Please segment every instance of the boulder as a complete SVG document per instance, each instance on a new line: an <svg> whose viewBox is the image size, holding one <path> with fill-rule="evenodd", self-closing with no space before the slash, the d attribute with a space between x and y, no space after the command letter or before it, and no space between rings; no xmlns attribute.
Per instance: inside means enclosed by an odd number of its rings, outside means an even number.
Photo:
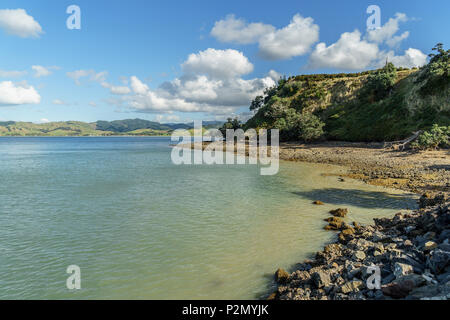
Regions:
<svg viewBox="0 0 450 320"><path fill-rule="evenodd" d="M329 273L323 270L319 270L319 271L314 272L311 277L314 283L317 288L321 288L329 286L331 284L331 280L330 275Z"/></svg>
<svg viewBox="0 0 450 320"><path fill-rule="evenodd" d="M318 205L324 205L324 203L322 201L318 200L317 200L313 202L313 204Z"/></svg>
<svg viewBox="0 0 450 320"><path fill-rule="evenodd" d="M347 294L351 292L357 292L362 288L364 287L364 283L362 281L358 280L355 280L348 282L343 285L340 287L340 291L345 294Z"/></svg>
<svg viewBox="0 0 450 320"><path fill-rule="evenodd" d="M433 206L441 204L444 204L446 200L446 196L442 193L438 194L428 193L424 193L419 200L419 207L421 208L425 208L429 206Z"/></svg>
<svg viewBox="0 0 450 320"><path fill-rule="evenodd" d="M287 283L288 281L290 276L288 272L281 268L279 268L275 273L275 281L279 283Z"/></svg>
<svg viewBox="0 0 450 320"><path fill-rule="evenodd" d="M337 208L339 209L331 210L330 213L331 214L336 217L345 217L348 213L348 209L344 208Z"/></svg>
<svg viewBox="0 0 450 320"><path fill-rule="evenodd" d="M355 252L352 257L353 257L354 260L361 261L365 259L366 258L366 254L362 251L359 251L359 250Z"/></svg>
<svg viewBox="0 0 450 320"><path fill-rule="evenodd" d="M407 279L403 281L398 281L392 282L386 285L383 285L381 289L384 295L397 299L405 298L415 287L415 283L413 280Z"/></svg>
<svg viewBox="0 0 450 320"><path fill-rule="evenodd" d="M432 273L437 274L441 274L450 263L450 252L444 251L440 249L437 249L432 251L430 255L427 259L426 266L430 269Z"/></svg>
<svg viewBox="0 0 450 320"><path fill-rule="evenodd" d="M423 248L424 251L430 251L434 249L438 246L436 242L432 241L428 241L424 243Z"/></svg>

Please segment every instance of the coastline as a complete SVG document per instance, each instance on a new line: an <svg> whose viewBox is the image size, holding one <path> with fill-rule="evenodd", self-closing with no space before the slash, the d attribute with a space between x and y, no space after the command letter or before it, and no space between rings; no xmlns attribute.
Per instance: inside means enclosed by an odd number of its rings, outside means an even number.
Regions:
<svg viewBox="0 0 450 320"><path fill-rule="evenodd" d="M364 181L369 184L403 190L419 194L442 192L448 195L450 191L450 150L443 150L419 152L401 151L383 148L383 143L366 143L332 142L309 144L291 142L289 143L281 143L279 156L280 160L305 162L338 165L346 168L348 172L344 174L338 174L342 178L350 178ZM194 144L177 145L184 148L195 148ZM202 147L203 149L212 143L221 143L219 142L203 142ZM248 157L248 147L245 153Z"/></svg>
<svg viewBox="0 0 450 320"><path fill-rule="evenodd" d="M357 143L327 142L318 144L308 145L296 143L284 143L280 145L280 159L285 160L339 165L347 168L347 173L337 175L342 179L347 178L358 179L370 184L408 191L421 195L419 210L398 212L393 218L374 219L374 224L361 226L356 222L350 223L344 219L348 211L344 208L333 212L323 225L325 229L337 233L334 242L325 245L324 250L316 253L314 259L305 261L297 265L290 273L281 268L276 271L274 276L278 289L268 295L268 299L295 300L328 300L445 299L450 299L450 203L449 199L450 183L450 150L431 151L418 153L386 149L379 143ZM380 269L380 286L371 289L367 288L367 281L371 274L373 265ZM178 147L194 148L193 143ZM203 150L211 142L204 142L202 146Z"/></svg>

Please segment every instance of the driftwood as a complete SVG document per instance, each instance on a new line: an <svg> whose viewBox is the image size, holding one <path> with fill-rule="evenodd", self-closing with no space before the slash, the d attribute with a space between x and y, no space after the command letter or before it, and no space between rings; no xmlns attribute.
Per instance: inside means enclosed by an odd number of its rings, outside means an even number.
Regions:
<svg viewBox="0 0 450 320"><path fill-rule="evenodd" d="M419 137L419 136L422 132L422 130L421 130L414 132L413 135L405 139L400 141L386 142L385 142L383 147L386 148L391 148L395 150L402 151L409 148L410 144Z"/></svg>

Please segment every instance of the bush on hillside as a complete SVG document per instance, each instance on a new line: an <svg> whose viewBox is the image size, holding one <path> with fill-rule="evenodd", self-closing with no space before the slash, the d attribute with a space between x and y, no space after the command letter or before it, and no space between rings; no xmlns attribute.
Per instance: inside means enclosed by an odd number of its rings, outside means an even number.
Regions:
<svg viewBox="0 0 450 320"><path fill-rule="evenodd" d="M425 150L436 149L440 147L445 148L450 146L450 126L446 127L447 126L440 126L436 124L428 131L424 131L418 138L418 139L411 144L411 148L418 150Z"/></svg>

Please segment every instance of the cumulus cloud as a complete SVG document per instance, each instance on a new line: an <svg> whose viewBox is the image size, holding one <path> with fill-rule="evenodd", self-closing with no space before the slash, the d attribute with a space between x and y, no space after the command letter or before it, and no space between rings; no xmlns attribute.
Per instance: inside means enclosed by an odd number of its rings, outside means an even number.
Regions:
<svg viewBox="0 0 450 320"><path fill-rule="evenodd" d="M228 114L240 107L248 105L255 96L262 93L265 88L275 85L275 81L270 76L246 80L241 77L253 70L253 66L243 54L235 50L222 50L208 49L189 56L182 65L183 75L173 80L165 82L156 89L152 89L136 76L130 76L130 82L131 94L124 96L118 101L114 101L115 105L125 105L140 112L171 113L175 111L184 112L205 112L213 114Z"/></svg>
<svg viewBox="0 0 450 320"><path fill-rule="evenodd" d="M271 25L262 23L248 23L242 19L238 19L233 15L229 15L224 19L216 22L210 34L222 42L228 42L242 44L259 43L259 55L265 59L272 60L277 60L288 59L297 56L303 55L309 52L312 45L319 40L319 26L314 24L314 20L310 17L304 18L300 14L296 14L292 19L289 24L283 28L278 29Z"/></svg>
<svg viewBox="0 0 450 320"><path fill-rule="evenodd" d="M247 74L253 71L253 66L243 54L243 53L232 49L224 50L218 50L210 48L195 54L191 54L186 61L182 64L182 68L185 73L200 74L204 74L214 78L227 78Z"/></svg>
<svg viewBox="0 0 450 320"><path fill-rule="evenodd" d="M269 77L276 82L282 77L282 74L274 70L270 70L267 75Z"/></svg>
<svg viewBox="0 0 450 320"><path fill-rule="evenodd" d="M27 71L23 71L9 70L11 71L5 70L0 70L0 78L19 78L25 76L27 73Z"/></svg>
<svg viewBox="0 0 450 320"><path fill-rule="evenodd" d="M267 34L262 37L259 43L259 47L261 56L269 60L288 59L295 56L303 55L309 52L312 45L319 40L319 25L314 24L314 20L310 17L304 18L299 14L296 14L289 25L283 28Z"/></svg>
<svg viewBox="0 0 450 320"><path fill-rule="evenodd" d="M80 79L88 77L89 81L104 82L108 73L109 72L103 71L98 73L94 70L90 69L91 70L86 70L80 69L82 70L71 71L73 72L67 72L66 75L73 80L74 80L75 84L80 85L81 85L81 83Z"/></svg>
<svg viewBox="0 0 450 320"><path fill-rule="evenodd" d="M372 42L380 44L384 42L391 47L398 45L401 41L409 37L409 32L407 31L401 34L402 35L395 36L399 29L399 23L408 21L408 17L403 13L396 13L395 17L390 19L381 27L377 29L367 31L367 39Z"/></svg>
<svg viewBox="0 0 450 320"><path fill-rule="evenodd" d="M211 35L217 39L222 42L245 44L256 43L265 34L274 32L276 28L271 25L266 24L262 23L248 23L243 19L237 19L234 15L230 14L224 19L216 22L212 30L211 31Z"/></svg>
<svg viewBox="0 0 450 320"><path fill-rule="evenodd" d="M409 31L406 31L401 34L397 35L399 28L399 23L408 21L408 17L402 13L397 13L394 18L390 18L387 23L378 29L372 30L368 30L365 36L361 37L359 30L343 33L337 42L328 46L324 43L317 44L309 59L308 67L313 68L333 68L347 70L359 70L367 68L375 68L383 66L387 57L390 62L399 67L408 67L421 66L426 64L427 56L418 49L410 48L405 51L404 55L396 56L393 50L387 52L380 49L381 46L386 45L391 48L400 45L398 44L409 36Z"/></svg>
<svg viewBox="0 0 450 320"><path fill-rule="evenodd" d="M35 87L30 86L25 83L15 84L10 81L4 81L0 83L0 105L11 105L34 104L39 104L41 99L39 93L33 88Z"/></svg>
<svg viewBox="0 0 450 320"><path fill-rule="evenodd" d="M378 58L379 50L378 45L361 39L361 34L357 29L356 31L343 33L337 42L329 46L324 43L318 43L309 60L309 67L316 68L335 68L353 70L362 69L370 66L373 61Z"/></svg>
<svg viewBox="0 0 450 320"><path fill-rule="evenodd" d="M6 33L24 38L32 37L36 38L40 36L43 32L42 28L38 22L23 9L0 9L0 28L4 29Z"/></svg>
<svg viewBox="0 0 450 320"><path fill-rule="evenodd" d="M410 48L405 51L404 55L398 56L397 57L393 51L388 52L387 55L388 61L392 62L395 66L400 67L411 68L416 67L420 67L426 64L428 56L417 49ZM381 58L381 63L386 60Z"/></svg>

